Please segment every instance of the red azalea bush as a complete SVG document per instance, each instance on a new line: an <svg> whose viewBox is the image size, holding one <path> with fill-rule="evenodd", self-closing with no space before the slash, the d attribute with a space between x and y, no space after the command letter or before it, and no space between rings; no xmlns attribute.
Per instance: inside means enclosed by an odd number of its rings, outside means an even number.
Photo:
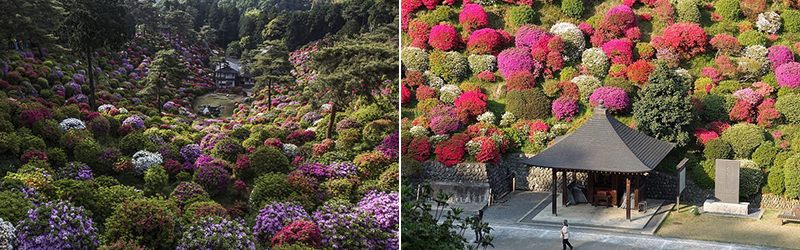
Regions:
<svg viewBox="0 0 800 250"><path fill-rule="evenodd" d="M762 101L761 105L757 105L758 115L756 119L758 125L764 127L771 127L773 120L780 118L780 114L775 108L775 99L767 98Z"/></svg>
<svg viewBox="0 0 800 250"><path fill-rule="evenodd" d="M431 27L425 22L418 19L414 19L409 23L408 32L409 35L413 41L419 41L423 43L427 42L429 38Z"/></svg>
<svg viewBox="0 0 800 250"><path fill-rule="evenodd" d="M407 70L405 74L405 79L403 79L403 84L406 85L410 87L414 87L423 85L425 82L425 78L423 73L418 71L411 70Z"/></svg>
<svg viewBox="0 0 800 250"><path fill-rule="evenodd" d="M740 121L750 123L754 120L753 119L754 111L750 103L744 100L738 100L735 104L729 113L729 119L732 121Z"/></svg>
<svg viewBox="0 0 800 250"><path fill-rule="evenodd" d="M480 5L476 4L466 4L462 10L459 15L459 22L468 32L482 28L488 27L488 17L485 11Z"/></svg>
<svg viewBox="0 0 800 250"><path fill-rule="evenodd" d="M434 151L437 156L437 160L446 166L452 166L461 162L464 156L465 152L465 145L470 139L469 135L462 134L455 134L450 138L442 142L438 143Z"/></svg>
<svg viewBox="0 0 800 250"><path fill-rule="evenodd" d="M453 26L445 24L440 24L435 26L431 29L431 33L428 41L431 46L437 49L441 50L446 51L454 49L458 46L459 40L459 36L456 30Z"/></svg>
<svg viewBox="0 0 800 250"><path fill-rule="evenodd" d="M423 100L433 98L437 98L436 90L427 86L420 86L416 91L416 96L417 100Z"/></svg>
<svg viewBox="0 0 800 250"><path fill-rule="evenodd" d="M486 103L487 99L486 95L480 92L476 91L469 91L461 94L458 99L456 99L454 104L458 109L459 117L463 123L469 120L473 119L479 115L484 113L487 109Z"/></svg>
<svg viewBox="0 0 800 250"><path fill-rule="evenodd" d="M784 87L797 88L800 84L800 63L796 62L789 62L782 65L776 68L775 73L776 79L777 77L777 82L780 87Z"/></svg>
<svg viewBox="0 0 800 250"><path fill-rule="evenodd" d="M485 136L477 137L471 140L480 144L480 152L477 154L475 156L478 161L484 163L488 163L495 164L499 160L500 156L500 151L498 147L496 142L490 138Z"/></svg>
<svg viewBox="0 0 800 250"><path fill-rule="evenodd" d="M605 86L597 89L590 95L589 100L590 104L594 106L599 105L599 101L603 99L603 105L607 108L612 112L618 112L626 110L630 107L630 100L627 95L623 89L617 87L613 87Z"/></svg>
<svg viewBox="0 0 800 250"><path fill-rule="evenodd" d="M637 86L642 87L647 83L649 77L655 68L655 66L644 60L638 60L626 68L627 73L626 74L629 81L634 82Z"/></svg>
<svg viewBox="0 0 800 250"><path fill-rule="evenodd" d="M483 71L478 74L477 78L480 80L488 82L495 82L496 80L495 74L493 72L487 71Z"/></svg>
<svg viewBox="0 0 800 250"><path fill-rule="evenodd" d="M472 33L467 44L467 49L469 53L474 54L497 54L499 49L502 47L502 38L498 32L493 29L489 28L485 28L476 31Z"/></svg>
<svg viewBox="0 0 800 250"><path fill-rule="evenodd" d="M535 87L535 80L536 76L535 76L529 71L518 71L512 73L510 77L506 80L507 90L511 91L512 90L524 90L531 89Z"/></svg>
<svg viewBox="0 0 800 250"><path fill-rule="evenodd" d="M714 122L710 122L707 126L708 129L713 131L717 133L717 134L721 134L731 126L727 123L720 121L712 121Z"/></svg>
<svg viewBox="0 0 800 250"><path fill-rule="evenodd" d="M406 151L405 155L415 160L419 161L423 161L427 160L430 156L431 150L431 145L428 141L428 137L416 137L407 145L409 146L404 148Z"/></svg>
<svg viewBox="0 0 800 250"><path fill-rule="evenodd" d="M701 145L706 145L706 143L710 140L719 138L719 134L713 131L704 129L705 128L697 128L693 134L697 139L698 143Z"/></svg>
<svg viewBox="0 0 800 250"><path fill-rule="evenodd" d="M740 43L737 38L724 33L714 36L709 42L712 47L716 50L720 51L727 54L737 53L741 51L742 47Z"/></svg>
<svg viewBox="0 0 800 250"><path fill-rule="evenodd" d="M678 23L671 25L665 29L663 34L664 46L671 48L680 54L682 58L687 59L704 52L707 41L707 36L705 30L696 23Z"/></svg>
<svg viewBox="0 0 800 250"><path fill-rule="evenodd" d="M532 71L534 67L534 61L530 54L523 49L513 47L503 51L498 55L497 59L498 65L498 69L501 73L504 78L509 78L513 72L520 71Z"/></svg>
<svg viewBox="0 0 800 250"><path fill-rule="evenodd" d="M285 226L278 232L275 235L270 241L273 246L279 246L285 244L292 245L299 244L303 244L308 247L316 249L320 248L320 244L322 240L321 236L321 232L317 225L312 222L304 220L296 220Z"/></svg>
<svg viewBox="0 0 800 250"><path fill-rule="evenodd" d="M632 44L629 40L613 39L602 46L603 51L611 60L611 64L621 64L628 65L632 63L632 55L633 57L632 48Z"/></svg>
<svg viewBox="0 0 800 250"><path fill-rule="evenodd" d="M577 113L579 108L576 99L565 97L561 97L552 102L552 112L557 120L565 120L570 121Z"/></svg>
<svg viewBox="0 0 800 250"><path fill-rule="evenodd" d="M412 101L414 99L412 99L413 97L410 90L404 85L402 85L400 90L401 98L401 104L405 104L404 105Z"/></svg>

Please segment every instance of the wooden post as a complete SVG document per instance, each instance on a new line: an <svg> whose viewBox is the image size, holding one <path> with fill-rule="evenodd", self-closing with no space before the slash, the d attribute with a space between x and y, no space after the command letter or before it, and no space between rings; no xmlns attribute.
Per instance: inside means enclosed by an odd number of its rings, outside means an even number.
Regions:
<svg viewBox="0 0 800 250"><path fill-rule="evenodd" d="M588 199L589 203L594 204L594 194L595 196L594 189L595 173L593 172L589 172L588 175Z"/></svg>
<svg viewBox="0 0 800 250"><path fill-rule="evenodd" d="M556 169L552 167L552 214L557 217L557 210L556 206L557 200L557 178Z"/></svg>
<svg viewBox="0 0 800 250"><path fill-rule="evenodd" d="M637 174L635 177L634 182L634 194L635 198L634 203L635 201L635 207L634 207L638 212L639 210L639 202L641 199L640 200L639 187L639 179L640 175Z"/></svg>
<svg viewBox="0 0 800 250"><path fill-rule="evenodd" d="M631 220L631 215L630 211L631 209L630 190L631 184L630 177L628 176L626 176L626 190L625 194L626 204L626 219Z"/></svg>
<svg viewBox="0 0 800 250"><path fill-rule="evenodd" d="M562 173L562 205L566 206L568 202L567 185L567 175L566 170L563 170Z"/></svg>

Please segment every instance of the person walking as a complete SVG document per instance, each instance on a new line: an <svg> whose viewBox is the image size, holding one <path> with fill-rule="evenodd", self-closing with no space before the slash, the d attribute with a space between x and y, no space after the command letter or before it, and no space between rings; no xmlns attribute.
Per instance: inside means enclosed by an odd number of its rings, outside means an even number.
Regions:
<svg viewBox="0 0 800 250"><path fill-rule="evenodd" d="M572 250L573 248L569 241L569 229L568 222L569 221L565 220L563 222L563 227L562 227L560 232L561 234L560 236L562 240L562 250L566 250L566 247L569 246L569 249Z"/></svg>
<svg viewBox="0 0 800 250"><path fill-rule="evenodd" d="M482 209L477 211L477 215L473 216L472 217L472 229L474 230L476 238L474 242L475 243L481 242L483 241L483 237L481 231L482 219L483 213Z"/></svg>

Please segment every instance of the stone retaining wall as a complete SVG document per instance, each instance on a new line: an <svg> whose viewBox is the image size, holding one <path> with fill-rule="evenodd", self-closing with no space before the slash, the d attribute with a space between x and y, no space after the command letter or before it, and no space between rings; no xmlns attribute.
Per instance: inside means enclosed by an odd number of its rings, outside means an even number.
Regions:
<svg viewBox="0 0 800 250"><path fill-rule="evenodd" d="M760 208L765 208L789 211L793 208L800 205L800 200L795 199L791 199L776 195L768 193L768 194L757 195L754 199L756 204L760 204Z"/></svg>
<svg viewBox="0 0 800 250"><path fill-rule="evenodd" d="M510 177L510 173L506 164L502 160L495 164L481 163L460 163L450 167L446 167L442 163L435 161L429 161L421 162L422 171L421 175L422 179L434 182L472 183L488 183L491 187L493 199L497 199L502 197L511 192L512 181Z"/></svg>

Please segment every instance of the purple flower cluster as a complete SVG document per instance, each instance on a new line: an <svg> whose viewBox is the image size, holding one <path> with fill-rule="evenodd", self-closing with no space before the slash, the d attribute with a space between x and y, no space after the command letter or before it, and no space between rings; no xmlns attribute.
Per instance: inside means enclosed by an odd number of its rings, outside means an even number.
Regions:
<svg viewBox="0 0 800 250"><path fill-rule="evenodd" d="M377 146L373 149L383 153L388 156L393 160L395 160L398 158L399 146L399 133L400 132L396 131L391 134L385 138L383 140L380 145Z"/></svg>
<svg viewBox="0 0 800 250"><path fill-rule="evenodd" d="M776 68L775 73L777 80L779 86L784 87L797 88L800 84L800 63L796 62L790 62L782 65Z"/></svg>
<svg viewBox="0 0 800 250"><path fill-rule="evenodd" d="M534 61L530 54L526 50L519 48L513 47L503 51L498 55L497 59L498 65L498 69L502 74L503 77L507 79L511 76L511 74L517 71L532 71L534 68Z"/></svg>
<svg viewBox="0 0 800 250"><path fill-rule="evenodd" d="M208 193L199 185L192 182L181 182L170 195L172 200L176 201L176 203L182 208L189 200L196 198L210 198Z"/></svg>
<svg viewBox="0 0 800 250"><path fill-rule="evenodd" d="M217 164L206 164L202 165L196 165L193 181L198 184L204 187L208 192L212 194L216 194L225 191L227 188L230 177L229 173L221 166Z"/></svg>
<svg viewBox="0 0 800 250"><path fill-rule="evenodd" d="M178 107L174 102L170 101L168 101L161 107L165 110L177 109Z"/></svg>
<svg viewBox="0 0 800 250"><path fill-rule="evenodd" d="M94 226L92 219L87 216L82 207L76 207L65 201L61 201L57 203L49 202L37 208L28 211L28 217L18 223L17 228L17 241L20 249L94 249L98 247L99 242L96 236L98 231Z"/></svg>
<svg viewBox="0 0 800 250"><path fill-rule="evenodd" d="M358 173L358 169L356 165L350 162L334 162L329 165L330 168L334 170L336 174L336 178L345 178L359 174Z"/></svg>
<svg viewBox="0 0 800 250"><path fill-rule="evenodd" d="M745 101L751 105L754 105L760 102L762 98L763 97L754 90L750 88L743 88L745 89L740 89L734 92L733 96L740 100L741 100Z"/></svg>
<svg viewBox="0 0 800 250"><path fill-rule="evenodd" d="M339 201L328 202L317 210L312 216L319 227L322 235L322 243L324 247L335 249L387 249L387 240L389 235L379 229L380 227L375 220L356 211L350 203Z"/></svg>
<svg viewBox="0 0 800 250"><path fill-rule="evenodd" d="M127 118L123 121L122 126L129 125L134 129L144 128L144 120L140 117L142 116L135 115Z"/></svg>
<svg viewBox="0 0 800 250"><path fill-rule="evenodd" d="M308 123L312 123L322 118L323 117L319 114L314 112L308 112L303 116L302 120Z"/></svg>
<svg viewBox="0 0 800 250"><path fill-rule="evenodd" d="M347 117L346 116L343 120L338 123L337 124L337 130L343 130L352 128L356 128L361 127L361 124L357 121L354 119Z"/></svg>
<svg viewBox="0 0 800 250"><path fill-rule="evenodd" d="M778 67L786 63L794 62L794 55L789 48L779 45L774 45L769 48L768 53L768 58L770 62L772 71Z"/></svg>
<svg viewBox="0 0 800 250"><path fill-rule="evenodd" d="M257 241L264 243L269 242L270 239L285 226L294 221L299 220L310 220L308 213L302 208L304 207L288 202L281 203L275 202L271 204L266 205L259 213L255 220L256 224L253 230Z"/></svg>
<svg viewBox="0 0 800 250"><path fill-rule="evenodd" d="M59 91L64 92L66 91L64 85L54 85L51 89L52 91L57 92Z"/></svg>
<svg viewBox="0 0 800 250"><path fill-rule="evenodd" d="M65 166L60 168L59 172L57 174L57 179L67 179L82 180L80 181L92 179L93 175L90 168L85 164L78 162L68 162Z"/></svg>
<svg viewBox="0 0 800 250"><path fill-rule="evenodd" d="M219 217L206 217L195 222L184 231L176 249L181 250L208 249L255 249L255 243L253 235L250 230L245 224L245 222L239 219L235 220L230 220Z"/></svg>
<svg viewBox="0 0 800 250"><path fill-rule="evenodd" d="M82 83L86 82L84 80L84 75L80 74L81 73L77 73L73 75L73 80L77 82L78 83Z"/></svg>
<svg viewBox="0 0 800 250"><path fill-rule="evenodd" d="M205 136L201 141L200 147L204 150L208 150L208 151L212 150L217 143L225 139L229 139L230 138L226 135L221 133L213 133Z"/></svg>
<svg viewBox="0 0 800 250"><path fill-rule="evenodd" d="M290 173L290 175L298 175L307 177L315 179L317 183L321 183L331 178L332 177L336 176L335 170L329 167L322 164L314 163L304 164L299 167L295 170Z"/></svg>
<svg viewBox="0 0 800 250"><path fill-rule="evenodd" d="M399 218L399 194L395 192L380 192L370 191L357 205L356 210L360 211L373 217L380 226L381 230L385 231L398 230Z"/></svg>
<svg viewBox="0 0 800 250"><path fill-rule="evenodd" d="M568 121L576 115L578 111L578 106L577 101L571 98L560 98L552 102L552 112L557 120L566 119Z"/></svg>
<svg viewBox="0 0 800 250"><path fill-rule="evenodd" d="M286 121L281 125L281 129L284 130L289 131L293 131L298 129L301 127L296 122Z"/></svg>
<svg viewBox="0 0 800 250"><path fill-rule="evenodd" d="M185 161L186 162L194 164L196 160L200 157L204 155L203 151L200 145L196 144L189 144L185 146L180 150L180 153L183 157Z"/></svg>
<svg viewBox="0 0 800 250"><path fill-rule="evenodd" d="M441 116L436 116L431 119L430 127L433 132L438 135L443 135L448 134L454 132L459 129L460 125L459 120L455 118L450 116L443 115Z"/></svg>

